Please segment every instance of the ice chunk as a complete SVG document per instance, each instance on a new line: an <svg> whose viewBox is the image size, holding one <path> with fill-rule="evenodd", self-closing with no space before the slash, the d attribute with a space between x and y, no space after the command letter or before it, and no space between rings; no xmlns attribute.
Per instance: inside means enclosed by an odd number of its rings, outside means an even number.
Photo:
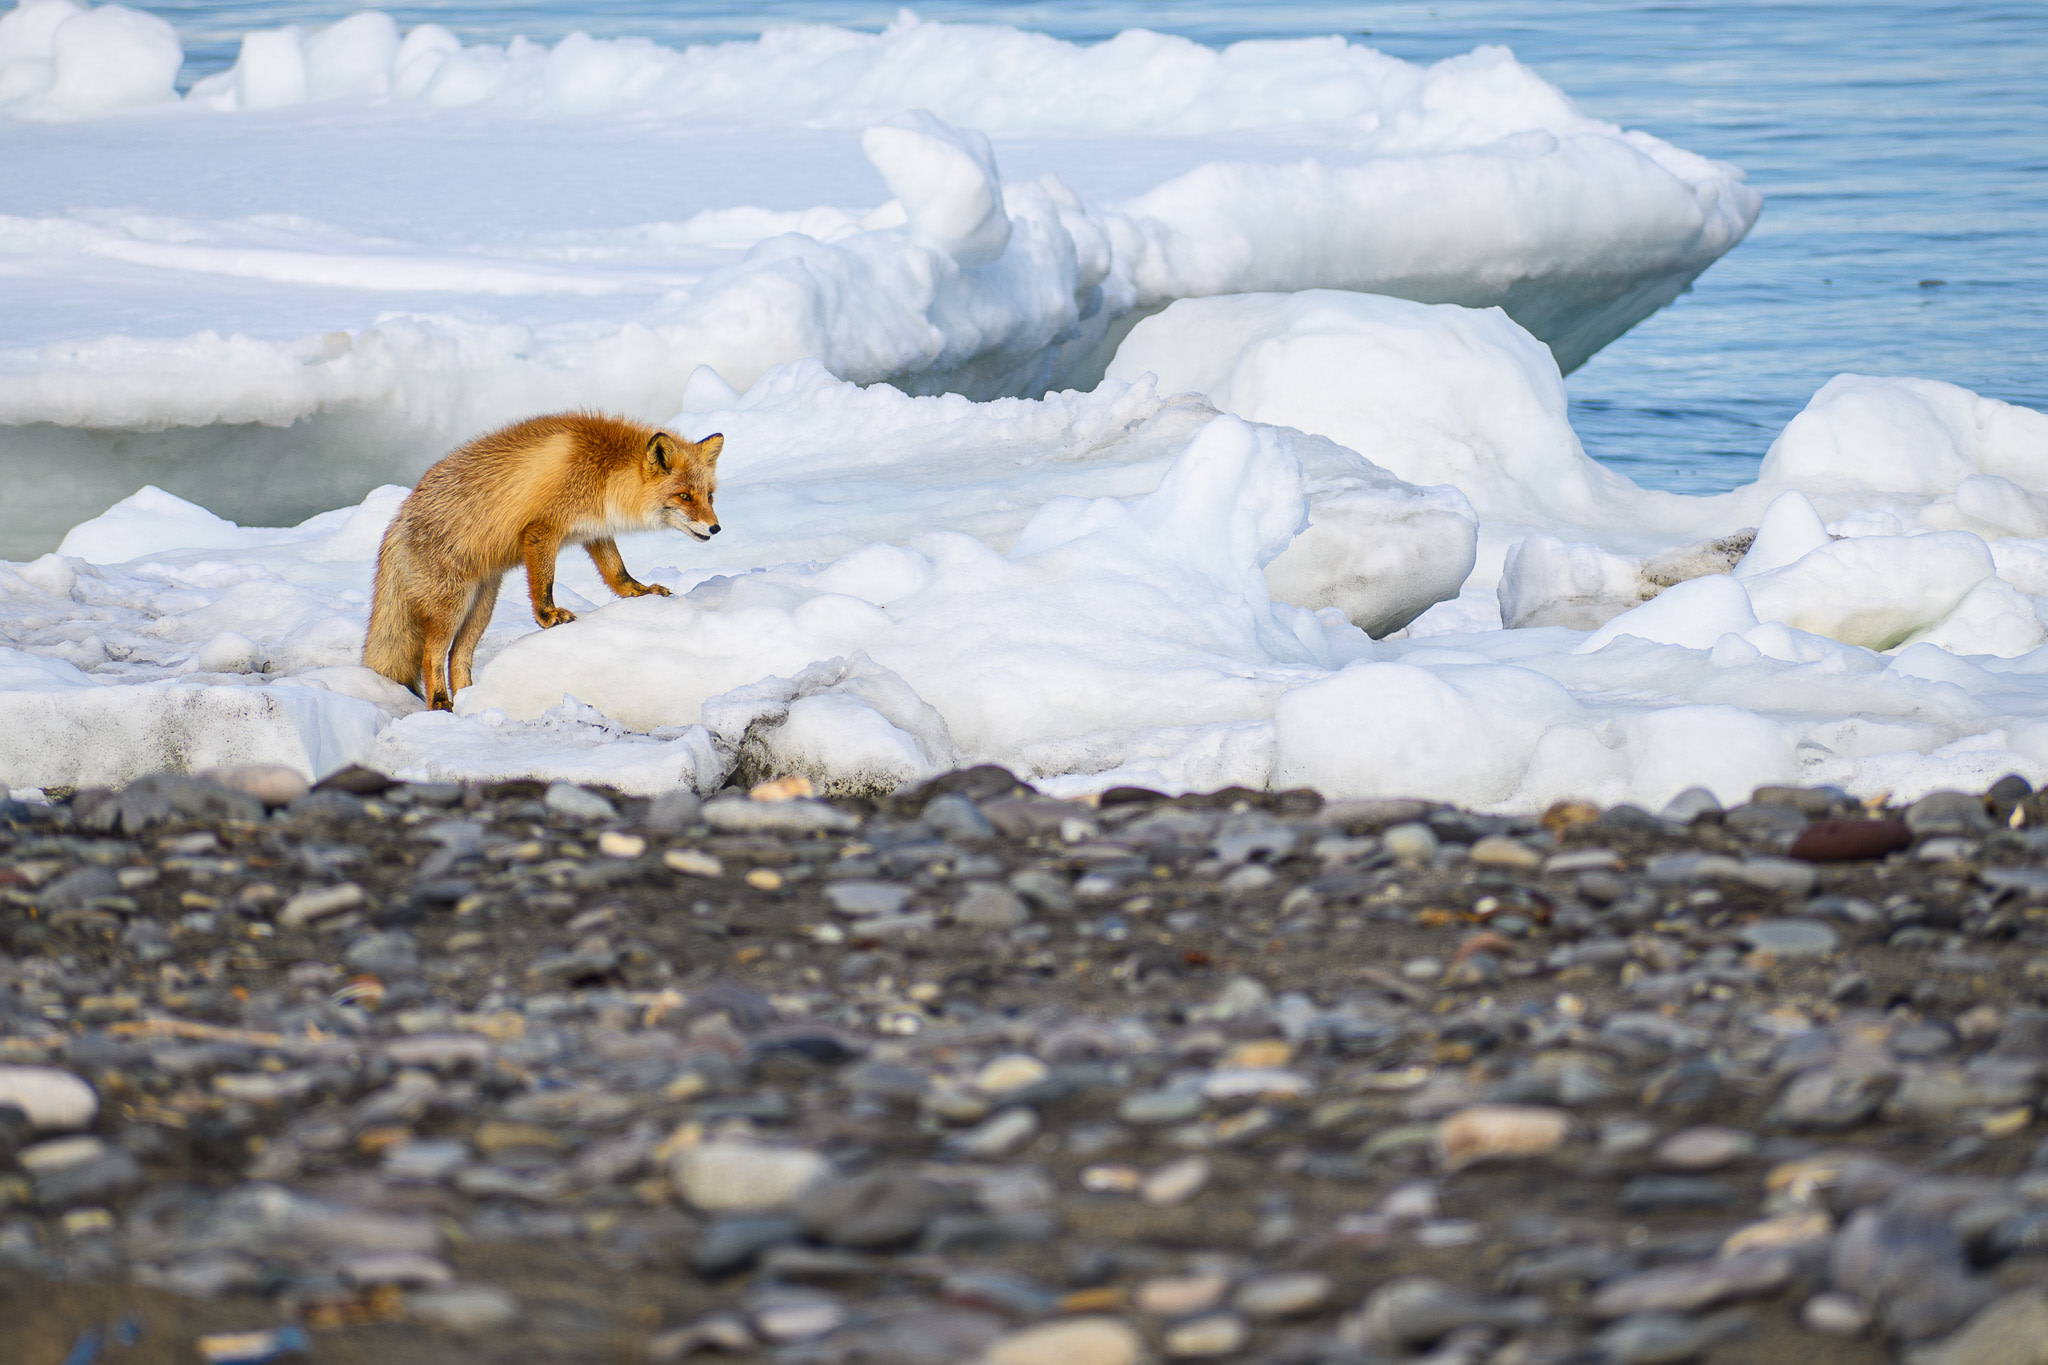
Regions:
<svg viewBox="0 0 2048 1365"><path fill-rule="evenodd" d="M396 23L388 14L374 10L361 12L312 33L303 43L304 97L316 100L345 95L379 96L390 90L393 67L401 45Z"/></svg>
<svg viewBox="0 0 2048 1365"><path fill-rule="evenodd" d="M49 59L54 72L47 96L53 106L70 113L89 113L174 100L174 81L183 60L182 45L173 26L156 16L115 4L72 14L49 32ZM34 28L39 22L32 14L23 27Z"/></svg>
<svg viewBox="0 0 2048 1365"><path fill-rule="evenodd" d="M1564 687L1539 673L1523 668L1475 664L1425 668L1403 663L1362 662L1288 692L1276 706L1277 751L1274 774L1276 788L1312 787L1331 797L1399 796L1421 791L1455 789L1482 803L1500 803L1516 795L1540 740L1548 729L1580 718L1581 708Z"/></svg>
<svg viewBox="0 0 2048 1365"><path fill-rule="evenodd" d="M957 129L926 110L914 109L863 132L862 149L901 205L913 236L969 267L987 265L1001 256L1011 237L1011 223L1004 210L1001 184L987 136L970 129Z"/></svg>
<svg viewBox="0 0 2048 1365"><path fill-rule="evenodd" d="M1710 649L1723 635L1743 633L1759 623L1744 585L1728 574L1703 576L1673 586L1653 599L1609 620L1578 646L1578 652L1591 653L1624 636L1691 649Z"/></svg>
<svg viewBox="0 0 2048 1365"><path fill-rule="evenodd" d="M1912 636L1910 643L1930 643L1956 655L1992 655L2006 659L2024 655L2048 643L2048 633L2028 597L2000 578L1992 577L1979 581L1953 610L1937 624Z"/></svg>
<svg viewBox="0 0 2048 1365"><path fill-rule="evenodd" d="M1604 520L1614 504L1633 500L1639 490L1585 456L1570 426L1562 378L1550 351L1503 313L1318 289L1289 294L1254 294L1182 300L1134 327L1107 370L1114 379L1156 374L1163 392L1199 392L1224 411L1328 436L1412 484L1452 484L1469 498L1481 517L1526 523Z"/></svg>
<svg viewBox="0 0 2048 1365"><path fill-rule="evenodd" d="M1793 490L1780 495L1771 503L1758 527L1756 538L1749 551L1733 571L1737 578L1749 578L1792 563L1811 551L1829 544L1832 538L1813 504L1803 493Z"/></svg>
<svg viewBox="0 0 2048 1365"><path fill-rule="evenodd" d="M1915 495L1929 499L1952 493L1965 478L1980 473L1999 475L2034 491L2048 492L2048 474L2041 458L2048 445L2048 414L1984 398L1958 386L1934 380L1902 378L1884 379L1844 373L1824 385L1772 444L1759 471L1759 483L1802 489L1810 494L1851 490Z"/></svg>
<svg viewBox="0 0 2048 1365"><path fill-rule="evenodd" d="M363 753L362 762L410 781L481 781L539 778L610 787L635 795L653 795L685 787L704 793L719 788L730 768L707 729L695 725L645 734L634 733L592 708L566 696L530 720L514 720L495 710L467 716L422 710L391 723Z"/></svg>
<svg viewBox="0 0 2048 1365"><path fill-rule="evenodd" d="M1518 539L1507 552L1497 590L1502 624L1509 628L1557 626L1585 629L1598 627L1642 602L1648 593L1636 559L1606 551L1597 546L1567 542L1556 536L1537 534Z"/></svg>
<svg viewBox="0 0 2048 1365"><path fill-rule="evenodd" d="M776 776L799 775L811 778L820 791L864 796L885 793L956 767L963 759L942 717L898 676L860 654L811 665L790 679L772 677L705 701L703 722L729 758L735 781L746 786Z"/></svg>
<svg viewBox="0 0 2048 1365"><path fill-rule="evenodd" d="M1835 541L1809 552L1791 564L1747 578L1746 585L1758 618L1874 649L1889 649L1949 615L1980 582L1993 576L1996 567L1983 540L1963 532L1937 532L1916 536L1865 536Z"/></svg>
<svg viewBox="0 0 2048 1365"><path fill-rule="evenodd" d="M374 705L320 689L301 687L239 687L175 684L102 686L75 670L63 671L55 662L0 647L0 770L12 784L54 788L119 785L148 772L260 763L283 765L313 779L363 756L385 719Z"/></svg>

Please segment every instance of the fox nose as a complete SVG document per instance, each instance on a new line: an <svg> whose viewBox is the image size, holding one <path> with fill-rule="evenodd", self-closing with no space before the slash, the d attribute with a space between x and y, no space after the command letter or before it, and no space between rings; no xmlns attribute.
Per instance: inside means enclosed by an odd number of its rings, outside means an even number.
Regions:
<svg viewBox="0 0 2048 1365"><path fill-rule="evenodd" d="M708 530L711 535L717 535L721 529L721 525L714 523L709 526Z"/></svg>

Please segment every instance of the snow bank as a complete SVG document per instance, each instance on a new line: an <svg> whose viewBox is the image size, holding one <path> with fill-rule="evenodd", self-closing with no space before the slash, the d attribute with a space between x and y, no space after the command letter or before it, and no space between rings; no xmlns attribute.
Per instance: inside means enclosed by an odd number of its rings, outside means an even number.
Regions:
<svg viewBox="0 0 2048 1365"><path fill-rule="evenodd" d="M802 771L837 789L886 790L992 745L1051 771L1111 767L1139 748L1188 783L1256 778L1266 760L1258 745L1220 742L1213 722L1257 724L1280 679L1364 643L1340 612L1273 604L1266 582L1275 573L1374 622L1400 624L1456 590L1471 560L1476 524L1459 494L1409 486L1326 440L1220 417L1211 408L1112 381L1099 392L987 403L856 387L810 363L770 375L742 397L704 377L695 392L729 407L679 418L686 430L724 429L729 452L716 563L672 536L629 537L623 549L639 575L688 591L678 598L613 602L579 552L564 557L559 599L595 624L537 634L515 583L479 653L488 670L454 716L422 714L408 693L356 666L376 545L404 490L393 487L289 529L246 529L149 487L67 534L61 553L0 571L0 635L24 661L0 675L6 702L89 734L99 706L157 689L156 710L269 718L233 722L257 751L313 774L361 758L419 777L549 774L643 790L715 785L734 771ZM108 731L82 760L29 744L6 758L10 785L69 786L163 766L179 741L147 739L131 728ZM1115 697L1114 714L1062 704L1064 675ZM961 642L977 630L1011 682L993 689ZM1076 622L1098 622L1107 633L1094 647L1075 640ZM1185 683L1203 695L1187 704L1167 700Z"/></svg>
<svg viewBox="0 0 2048 1365"><path fill-rule="evenodd" d="M1754 545L1690 541L1632 557L1561 538L1521 537L1511 558L1560 574L1606 554L1611 587L1650 591L1599 624L1452 631L1461 598L1377 642L1339 613L1275 599L1275 571L1313 535L1319 486L1347 477L1386 495L1390 537L1410 513L1470 506L1400 482L1330 441L1113 381L1101 393L987 403L856 389L812 364L775 372L742 396L701 378L685 430L725 429L731 466L717 551L652 536L625 546L630 565L677 596L611 601L579 555L564 556L560 598L580 619L541 633L512 583L455 715L423 713L410 695L355 666L373 550L399 489L284 530L247 530L153 493L75 530L68 547L112 556L157 535L138 559L112 566L65 554L0 569L0 707L16 740L0 768L11 787L112 780L183 755L287 762L311 773L353 758L419 778L563 777L645 792L799 771L835 791L881 791L967 761L1000 761L1053 791L1309 784L1333 796L1419 793L1496 809L1530 809L1567 795L1656 806L1693 784L1732 802L1763 782L1821 782L1903 797L2016 772L2048 780L2048 540L1937 527L1970 479L2042 480L2048 462L2037 416L1911 381L1838 380L1796 422L1801 449L1834 449L1809 492L1762 485L1694 504L1694 531L1732 506L1768 508ZM1949 415L1861 485L1851 479L1862 411L1911 402ZM1508 460L1459 464L1471 477L1510 478ZM1369 525L1334 564L1370 549ZM1437 412L1439 398L1416 390L1414 411Z"/></svg>

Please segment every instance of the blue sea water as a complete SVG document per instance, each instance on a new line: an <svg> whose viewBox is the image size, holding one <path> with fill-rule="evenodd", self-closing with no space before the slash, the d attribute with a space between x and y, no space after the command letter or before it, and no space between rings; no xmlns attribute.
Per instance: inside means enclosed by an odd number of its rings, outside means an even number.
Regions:
<svg viewBox="0 0 2048 1365"><path fill-rule="evenodd" d="M2048 4L2041 0L1806 0L1437 0L1437 4L1193 3L1182 0L1093 0L1032 5L936 0L915 6L924 19L999 22L1089 42L1138 25L1210 42L1341 33L1404 59L1429 62L1486 43L1502 43L1595 115L1743 167L1767 200L1758 228L1675 305L1641 324L1570 377L1573 421L1589 452L1649 486L1704 493L1748 481L1773 436L1825 380L1842 371L1945 379L1993 397L2048 410ZM879 29L897 8L851 0L783 0L749 4L667 0L574 4L554 0L431 0L385 6L403 25L437 21L470 41L555 40L577 29L602 37L640 35L671 45L754 36L767 24L799 19ZM187 46L186 82L232 64L241 33L251 28L332 22L359 6L319 0L139 0L178 26Z"/></svg>

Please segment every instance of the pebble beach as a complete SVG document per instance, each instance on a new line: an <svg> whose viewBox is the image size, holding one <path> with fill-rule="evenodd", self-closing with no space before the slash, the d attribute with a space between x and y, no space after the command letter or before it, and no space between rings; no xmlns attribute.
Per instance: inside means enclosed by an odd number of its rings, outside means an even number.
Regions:
<svg viewBox="0 0 2048 1365"><path fill-rule="evenodd" d="M1053 800L986 766L876 800L814 799L797 784L644 800L571 784L406 784L353 768L313 787L280 768L163 776L0 811L0 1358L10 1361L650 1361L1111 1365L1167 1360L1535 1365L1539 1362L2040 1362L2048 1336L2048 1145L2036 1116L2048 1054L2048 801L2017 778L1896 808L1822 788L1768 788L1731 810L1696 791L1657 811L1569 802L1520 818L1401 800L1327 802L1312 793L1107 791L1094 803Z"/></svg>

